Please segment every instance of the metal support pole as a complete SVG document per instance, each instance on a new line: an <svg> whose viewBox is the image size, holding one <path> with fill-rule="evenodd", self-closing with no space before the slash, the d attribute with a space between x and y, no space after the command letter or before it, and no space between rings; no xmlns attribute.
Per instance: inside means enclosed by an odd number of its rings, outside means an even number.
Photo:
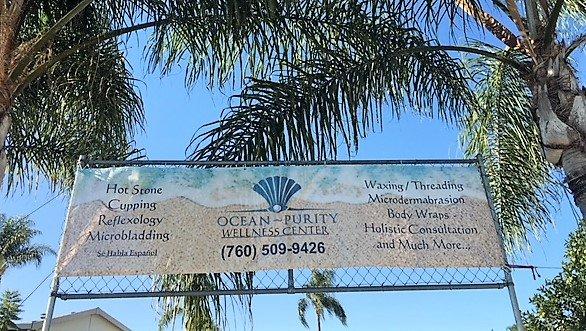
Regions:
<svg viewBox="0 0 586 331"><path fill-rule="evenodd" d="M516 323L517 331L525 331L525 327L524 327L522 318L521 313L518 302L511 273L511 270L507 267L505 270L505 277L512 307L515 318Z"/></svg>
<svg viewBox="0 0 586 331"><path fill-rule="evenodd" d="M500 245L502 256L505 263L504 269L505 278L515 318L517 329L517 331L525 331L520 311L512 277L511 270L508 266L507 256L504 244L504 233L501 224L499 223L494 204L492 191L490 187L485 168L484 160L481 154L477 154L477 162L489 205L495 228L500 239L499 245Z"/></svg>
<svg viewBox="0 0 586 331"><path fill-rule="evenodd" d="M290 294L294 293L295 288L294 285L294 278L293 269L288 269L288 293Z"/></svg>
<svg viewBox="0 0 586 331"><path fill-rule="evenodd" d="M42 331L48 331L50 330L54 309L56 299L56 295L59 285L59 279L57 275L55 275L52 283L50 296L46 311L45 318L43 322L43 324Z"/></svg>
<svg viewBox="0 0 586 331"><path fill-rule="evenodd" d="M59 278L56 267L54 272L55 272L52 283L51 288L50 296L45 316L43 323L42 331L48 331L50 330L53 313L59 287ZM80 155L78 160L77 167L78 170L86 166L86 156ZM63 246L62 243L64 234L62 234L61 243L58 256L58 262L61 255ZM66 214L69 215L69 210L71 207L71 200ZM67 226L67 221L65 218L65 226ZM77 174L76 176L76 182L77 180ZM75 188L75 182L74 185ZM73 190L72 193L73 196Z"/></svg>

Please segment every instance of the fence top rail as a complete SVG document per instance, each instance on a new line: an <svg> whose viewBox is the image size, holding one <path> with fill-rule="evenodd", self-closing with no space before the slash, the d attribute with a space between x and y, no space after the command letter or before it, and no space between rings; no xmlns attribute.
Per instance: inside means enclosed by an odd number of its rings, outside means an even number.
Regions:
<svg viewBox="0 0 586 331"><path fill-rule="evenodd" d="M310 287L251 289L217 290L151 291L122 292L106 293L70 293L52 292L51 296L57 297L63 300L90 299L134 298L178 297L179 296L210 296L215 295L219 296L230 295L255 295L278 294L330 293L380 292L418 291L441 290L466 290L501 289L509 285L505 282L492 282L494 283L471 284L440 284L418 285L392 286L359 286L337 287Z"/></svg>
<svg viewBox="0 0 586 331"><path fill-rule="evenodd" d="M367 165L371 164L378 165L388 164L395 165L441 165L474 164L478 163L478 159L423 159L401 160L332 160L310 161L200 161L178 160L125 160L121 161L109 160L89 160L81 158L80 162L82 167L107 167L112 166L116 167L129 166L276 166L299 165Z"/></svg>

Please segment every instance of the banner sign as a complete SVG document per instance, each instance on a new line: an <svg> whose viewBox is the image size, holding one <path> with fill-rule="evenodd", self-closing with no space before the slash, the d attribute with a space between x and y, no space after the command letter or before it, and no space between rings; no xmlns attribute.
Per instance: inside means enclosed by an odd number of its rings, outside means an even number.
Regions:
<svg viewBox="0 0 586 331"><path fill-rule="evenodd" d="M499 234L494 224L478 166L446 166L379 164L357 165L320 165L217 168L211 169L144 167L87 168L78 170L70 205L57 270L58 276L77 276L230 272L275 269L358 267L374 266L427 268L470 267L499 267L505 264Z"/></svg>

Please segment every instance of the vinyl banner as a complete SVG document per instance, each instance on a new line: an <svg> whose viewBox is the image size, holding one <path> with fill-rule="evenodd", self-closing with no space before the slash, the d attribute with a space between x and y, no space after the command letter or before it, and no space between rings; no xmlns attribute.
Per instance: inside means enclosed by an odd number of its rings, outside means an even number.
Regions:
<svg viewBox="0 0 586 331"><path fill-rule="evenodd" d="M478 167L474 165L458 166L380 164L358 165L334 165L274 166L218 168L212 169L145 167L88 168L78 171L71 199L58 265L58 276L157 274L230 272L275 269L385 266L390 267L501 267L504 262L499 236L494 224Z"/></svg>

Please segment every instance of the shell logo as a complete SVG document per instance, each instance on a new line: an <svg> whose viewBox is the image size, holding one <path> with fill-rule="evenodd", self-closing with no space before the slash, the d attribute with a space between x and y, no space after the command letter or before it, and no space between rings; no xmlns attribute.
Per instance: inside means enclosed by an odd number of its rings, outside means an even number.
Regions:
<svg viewBox="0 0 586 331"><path fill-rule="evenodd" d="M253 186L253 190L263 197L269 205L267 209L269 211L277 213L288 209L287 204L293 195L301 189L301 186L293 180L282 176L273 176L261 180Z"/></svg>

